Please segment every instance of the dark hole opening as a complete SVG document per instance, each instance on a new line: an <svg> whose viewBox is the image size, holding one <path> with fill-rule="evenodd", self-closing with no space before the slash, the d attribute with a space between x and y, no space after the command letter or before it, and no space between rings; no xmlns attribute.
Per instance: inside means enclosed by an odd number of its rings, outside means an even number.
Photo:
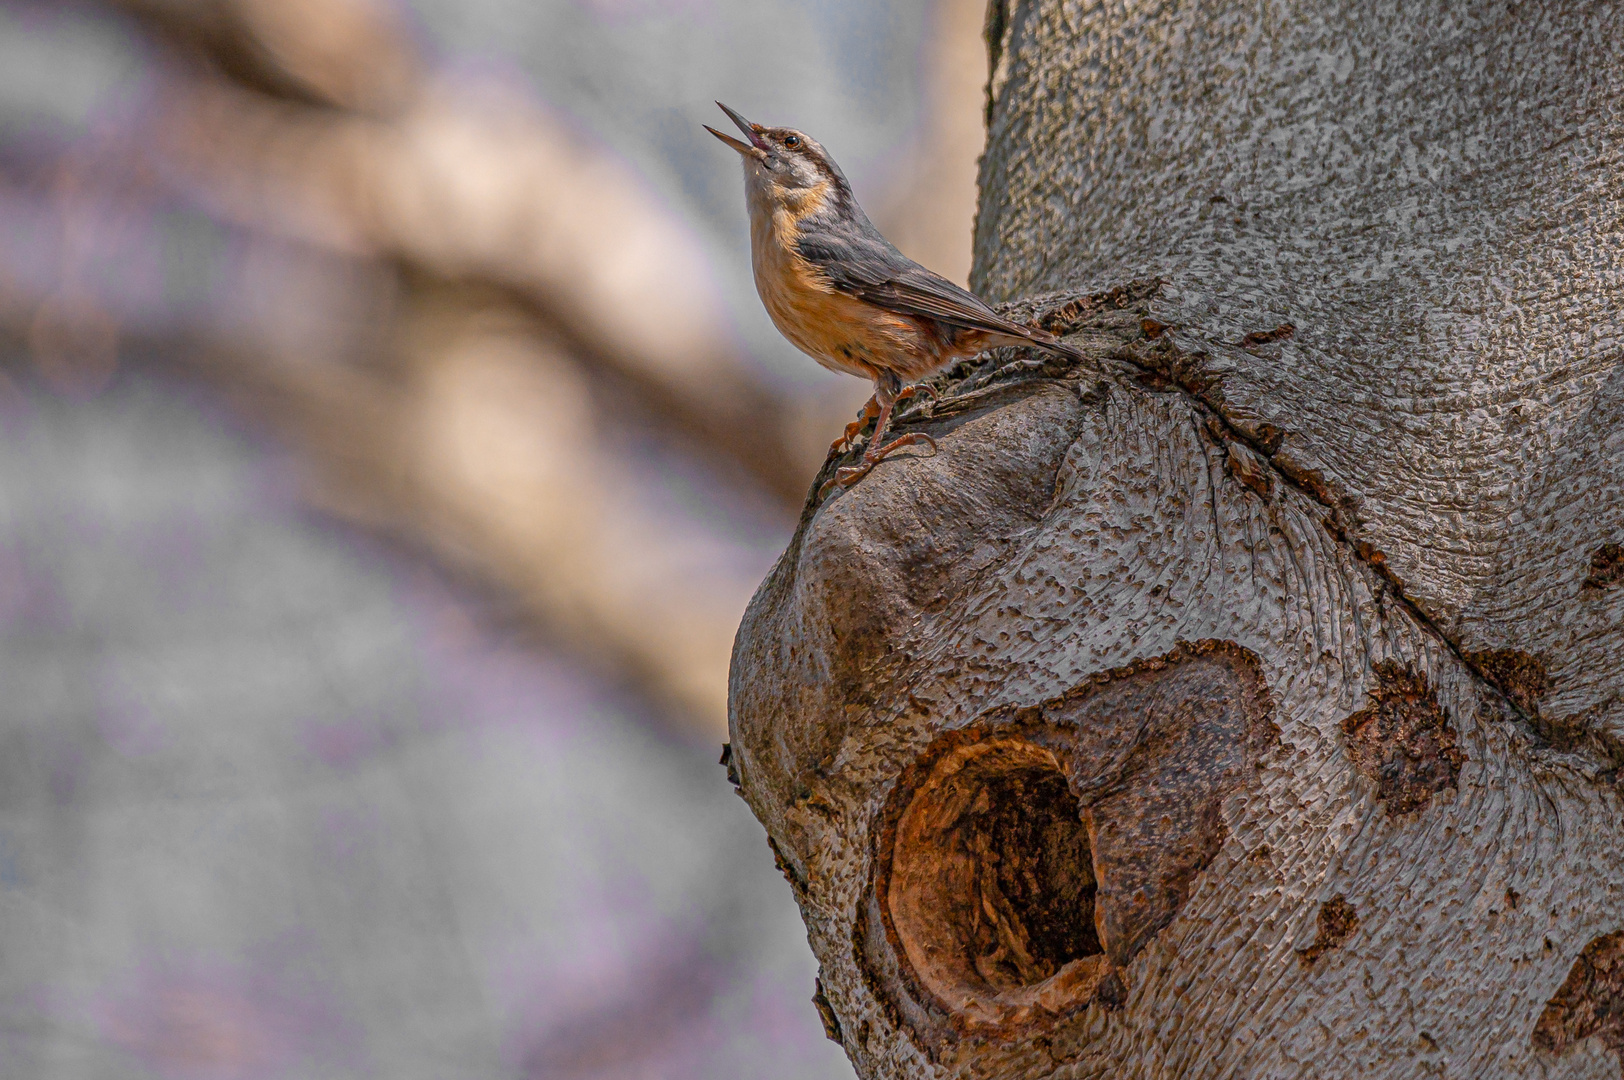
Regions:
<svg viewBox="0 0 1624 1080"><path fill-rule="evenodd" d="M1005 772L990 771L980 777L981 790L955 828L975 869L970 949L978 974L995 986L1031 985L1049 977L1070 961L1102 952L1093 921L1095 886L1085 825L1080 819L1077 801L1059 771L1043 768L1027 768Z"/></svg>
<svg viewBox="0 0 1624 1080"><path fill-rule="evenodd" d="M1019 738L991 738L954 747L933 761L918 786L900 796L907 800L896 821L884 896L895 938L922 987L955 1014L976 1022L1003 1023L1037 1006L1051 1014L1088 1002L1110 971L1095 928L1096 889L1087 826L1054 753Z"/></svg>

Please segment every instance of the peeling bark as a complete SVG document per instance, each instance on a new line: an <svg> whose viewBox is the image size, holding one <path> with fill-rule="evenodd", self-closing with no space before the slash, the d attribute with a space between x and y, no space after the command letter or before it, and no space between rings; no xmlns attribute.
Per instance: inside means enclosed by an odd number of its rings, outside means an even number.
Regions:
<svg viewBox="0 0 1624 1080"><path fill-rule="evenodd" d="M1624 149L1624 10L1562 3L1528 11L1367 3L1266 8L997 3L987 25L996 44L975 281L1012 315L1063 334L1087 356L1077 364L1003 354L953 370L900 424L932 433L939 452L897 454L852 489L807 507L792 545L752 602L735 644L730 705L733 768L794 888L842 1042L863 1078L1617 1076L1613 944L1624 925L1624 591L1614 587L1624 523L1624 366L1618 314L1624 192L1606 178Z"/></svg>

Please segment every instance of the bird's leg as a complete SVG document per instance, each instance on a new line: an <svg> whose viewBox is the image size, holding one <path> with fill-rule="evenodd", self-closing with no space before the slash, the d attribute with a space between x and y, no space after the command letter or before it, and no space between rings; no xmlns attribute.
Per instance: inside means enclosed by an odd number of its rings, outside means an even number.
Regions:
<svg viewBox="0 0 1624 1080"><path fill-rule="evenodd" d="M854 440L869 420L879 415L881 409L876 396L871 396L858 418L847 424L843 434L832 443L829 450L830 454L841 454L850 448Z"/></svg>
<svg viewBox="0 0 1624 1080"><path fill-rule="evenodd" d="M863 460L869 469L897 449L907 445L926 444L935 452L936 445L932 437L922 432L907 433L888 443L881 442L888 426L892 409L900 401L920 393L927 393L935 400L936 394L934 389L915 383L892 390L885 388L877 390L876 397L882 402L873 438Z"/></svg>
<svg viewBox="0 0 1624 1080"><path fill-rule="evenodd" d="M909 432L887 443L882 442L895 404L904 388L893 390L883 385L877 385L875 397L879 404L879 411L874 434L866 451L858 464L837 469L834 477L820 489L820 496L832 486L848 487L872 470L875 465L900 447L924 443L935 450L936 445L932 437L923 432Z"/></svg>

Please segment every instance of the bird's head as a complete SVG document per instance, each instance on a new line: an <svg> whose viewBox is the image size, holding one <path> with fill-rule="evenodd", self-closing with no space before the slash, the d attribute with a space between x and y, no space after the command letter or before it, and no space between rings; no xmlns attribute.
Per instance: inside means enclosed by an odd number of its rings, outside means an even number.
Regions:
<svg viewBox="0 0 1624 1080"><path fill-rule="evenodd" d="M798 214L820 206L850 190L844 176L821 145L803 132L783 127L771 128L748 121L733 109L716 102L749 140L744 142L706 125L706 129L740 154L744 162L747 190L753 210L760 206L785 206Z"/></svg>

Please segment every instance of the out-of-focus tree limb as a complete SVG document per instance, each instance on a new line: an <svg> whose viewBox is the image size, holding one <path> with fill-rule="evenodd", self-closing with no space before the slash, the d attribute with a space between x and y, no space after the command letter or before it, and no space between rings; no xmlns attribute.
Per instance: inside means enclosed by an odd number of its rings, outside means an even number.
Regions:
<svg viewBox="0 0 1624 1080"><path fill-rule="evenodd" d="M724 727L728 655L736 622L769 557L700 519L650 499L648 469L600 434L610 421L577 363L523 310L497 296L471 297L463 290L429 283L412 288L396 330L401 360L384 373L332 356L269 354L256 341L225 340L206 332L161 336L125 334L122 351L154 354L208 380L296 451L308 501L340 518L402 538L500 587L580 656L639 683L687 729L715 737ZM0 307L0 324L26 344L42 377L69 393L93 388L107 377L118 321L83 298L69 305L8 290ZM0 371L0 399L11 382Z"/></svg>
<svg viewBox="0 0 1624 1080"><path fill-rule="evenodd" d="M379 0L108 0L196 55L205 56L230 78L265 94L356 111L387 113L399 107L411 96L424 64L394 6Z"/></svg>
<svg viewBox="0 0 1624 1080"><path fill-rule="evenodd" d="M628 441L644 410L575 360L567 344L503 290L401 274L391 263L340 257L238 230L214 241L235 252L213 284L224 296L204 309L171 308L153 290L119 296L92 267L140 265L148 248L169 242L140 225L151 209L126 192L111 196L91 179L37 193L0 182L0 204L37 239L56 235L60 246L0 244L0 330L22 340L40 378L69 396L94 393L110 379L119 357L150 355L210 381L295 452L311 502L343 518L402 537L498 586L577 654L642 685L678 724L715 736L723 723L729 647L737 618L772 554L711 514L689 510L661 487L671 469L704 487L705 467L674 445L671 464ZM738 511L771 530L773 504L744 495ZM0 407L11 382L0 372Z"/></svg>
<svg viewBox="0 0 1624 1080"><path fill-rule="evenodd" d="M984 87L985 54L979 32L987 9L983 0L936 0L930 8L921 100L922 121L904 157L904 165L889 194L876 207L875 219L889 238L909 256L958 283L967 282L971 264L971 227L977 199L977 166L986 135L980 106Z"/></svg>
<svg viewBox="0 0 1624 1080"><path fill-rule="evenodd" d="M815 463L789 443L796 405L771 393L750 364L726 339L727 322L698 245L616 165L573 140L543 113L512 97L475 99L445 84L426 86L413 105L391 120L317 113L258 97L214 81L192 80L172 96L161 152L225 217L317 243L393 257L442 279L497 283L531 304L583 353L636 379L653 405L739 461L785 497L801 497Z"/></svg>
<svg viewBox="0 0 1624 1080"><path fill-rule="evenodd" d="M486 305L432 290L415 298L398 331L411 340L404 377L380 378L350 366L231 361L231 371L215 372L242 394L275 395L269 413L311 464L311 500L340 516L426 544L438 556L506 588L574 647L613 670L627 672L706 734L720 732L725 717L727 664L735 623L764 567L762 559L693 519L662 512L637 490L636 466L597 436L603 417L577 367L522 311L496 298ZM227 354L206 349L198 362L219 365Z"/></svg>
<svg viewBox="0 0 1624 1080"><path fill-rule="evenodd" d="M332 42L311 31L292 32L302 3L273 17L261 11L262 0L209 4L162 0L128 0L123 4L166 38L208 58L226 79L203 66L174 72L152 130L156 160L226 218L321 245L393 258L443 279L486 282L511 290L561 331L584 357L609 365L641 384L650 405L753 472L788 502L801 498L822 447L803 433L835 423L825 400L800 401L773 389L730 339L725 312L697 241L618 163L574 136L532 102L490 87L474 90L425 74L401 90L394 75L426 67L386 32L353 32ZM396 106L386 113L309 107L310 95L265 93L278 82L327 86L319 97L332 104L388 100ZM353 71L381 73L350 86L307 73L346 68L332 50L348 44ZM349 26L370 26L367 4L344 16L323 16Z"/></svg>

